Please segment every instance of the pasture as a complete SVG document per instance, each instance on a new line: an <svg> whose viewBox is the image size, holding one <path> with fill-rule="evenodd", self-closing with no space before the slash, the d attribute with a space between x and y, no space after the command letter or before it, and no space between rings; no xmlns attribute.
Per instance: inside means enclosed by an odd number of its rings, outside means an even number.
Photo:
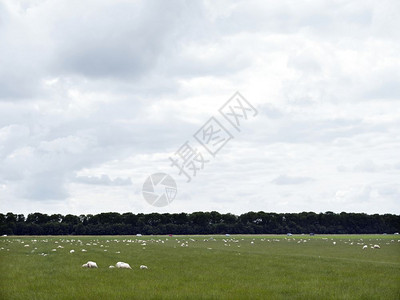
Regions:
<svg viewBox="0 0 400 300"><path fill-rule="evenodd" d="M202 236L91 236L0 237L0 299L217 299L400 299L400 236L389 235L302 235L284 236L262 235ZM108 268L120 261L129 263L132 269ZM89 260L97 263L98 268L81 268ZM149 269L140 269L139 265L146 265ZM373 245L379 245L381 249L372 249Z"/></svg>

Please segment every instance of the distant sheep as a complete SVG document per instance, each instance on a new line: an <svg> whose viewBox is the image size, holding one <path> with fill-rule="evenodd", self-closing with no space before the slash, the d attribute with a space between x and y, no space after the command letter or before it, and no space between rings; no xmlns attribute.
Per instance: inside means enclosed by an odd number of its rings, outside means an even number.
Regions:
<svg viewBox="0 0 400 300"><path fill-rule="evenodd" d="M115 268L115 266L111 265L109 267L110 269Z"/></svg>
<svg viewBox="0 0 400 300"><path fill-rule="evenodd" d="M378 249L380 249L380 246L378 245L374 245L373 248Z"/></svg>
<svg viewBox="0 0 400 300"><path fill-rule="evenodd" d="M362 249L367 249L369 247L366 245L364 245Z"/></svg>
<svg viewBox="0 0 400 300"><path fill-rule="evenodd" d="M95 263L97 262L88 261L87 263L82 265L82 267L91 268L98 268L97 264Z"/></svg>
<svg viewBox="0 0 400 300"><path fill-rule="evenodd" d="M140 269L148 269L148 267L144 265L142 265L141 264Z"/></svg>
<svg viewBox="0 0 400 300"><path fill-rule="evenodd" d="M74 253L76 251L74 250L70 250L70 253Z"/></svg>
<svg viewBox="0 0 400 300"><path fill-rule="evenodd" d="M128 263L121 262L117 262L115 266L116 266L116 268L128 269L132 269Z"/></svg>

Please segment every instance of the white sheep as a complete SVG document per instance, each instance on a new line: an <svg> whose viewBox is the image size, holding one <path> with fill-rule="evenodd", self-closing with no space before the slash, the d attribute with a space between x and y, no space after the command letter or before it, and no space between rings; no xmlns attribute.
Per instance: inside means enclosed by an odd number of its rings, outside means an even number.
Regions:
<svg viewBox="0 0 400 300"><path fill-rule="evenodd" d="M369 247L366 245L364 245L362 249L367 249Z"/></svg>
<svg viewBox="0 0 400 300"><path fill-rule="evenodd" d="M70 250L70 253L74 253L76 251L74 250Z"/></svg>
<svg viewBox="0 0 400 300"><path fill-rule="evenodd" d="M95 263L97 262L88 261L87 263L82 265L82 267L91 268L98 268L97 264Z"/></svg>
<svg viewBox="0 0 400 300"><path fill-rule="evenodd" d="M111 265L109 267L110 269L115 268L115 266Z"/></svg>
<svg viewBox="0 0 400 300"><path fill-rule="evenodd" d="M141 264L140 269L148 269L148 267L144 265L142 265Z"/></svg>
<svg viewBox="0 0 400 300"><path fill-rule="evenodd" d="M380 246L376 244L376 245L373 246L373 248L378 249L380 249Z"/></svg>
<svg viewBox="0 0 400 300"><path fill-rule="evenodd" d="M118 268L128 269L132 269L130 265L127 263L121 262L117 262L115 266Z"/></svg>

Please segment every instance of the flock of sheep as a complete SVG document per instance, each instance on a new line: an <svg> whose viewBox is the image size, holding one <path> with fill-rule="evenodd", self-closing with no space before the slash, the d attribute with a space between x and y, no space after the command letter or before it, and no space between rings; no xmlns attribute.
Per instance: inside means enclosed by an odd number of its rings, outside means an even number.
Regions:
<svg viewBox="0 0 400 300"><path fill-rule="evenodd" d="M371 249L380 249L380 245L374 244L376 245L371 246ZM368 245L364 245L362 249L363 249L363 250L368 248Z"/></svg>
<svg viewBox="0 0 400 300"><path fill-rule="evenodd" d="M109 268L129 269L132 269L130 265L128 263L122 262L118 262L114 265L116 266L110 265ZM82 267L89 268L98 268L97 263L92 261L88 261L88 262L82 265ZM140 269L148 269L148 267L144 265L142 265L141 264Z"/></svg>
<svg viewBox="0 0 400 300"><path fill-rule="evenodd" d="M71 238L61 238L54 240L51 238L25 240L17 238L15 239L2 239L2 242L11 243L20 243L22 247L29 249L31 255L35 253L41 256L46 256L59 251L63 251L63 244L67 247L72 244L80 249L71 249L67 251L72 255L76 252L90 252L94 247L105 252L111 251L111 244L119 244L123 247L136 245L144 250L152 244L172 244L173 248L180 247L189 247L199 243L203 243L207 244L206 251L218 248L219 246L239 248L247 244L253 247L257 245L283 242L292 243L300 245L306 245L309 243L313 243L313 239L305 236L297 237L290 236L282 238L271 237L251 238L235 237L228 235L222 238L206 237L195 239L187 236L165 237L150 237L143 240L140 235L135 238L118 239L116 238L104 240L100 240L95 238L90 240L83 240ZM336 247L335 245L344 244L355 247L357 246L364 250L369 248L373 249L377 249L396 242L400 242L400 240L368 239L358 238L360 239L341 239L325 237L321 237L321 240ZM40 253L38 249L39 243L47 243L57 245L53 249ZM128 263L122 262L118 262L114 265L109 266L109 268L128 269L132 269ZM97 268L97 262L89 261L81 266L87 268ZM10 251L7 247L0 247L0 251ZM119 248L115 253L119 255L124 248ZM141 264L140 269L147 269L147 266Z"/></svg>

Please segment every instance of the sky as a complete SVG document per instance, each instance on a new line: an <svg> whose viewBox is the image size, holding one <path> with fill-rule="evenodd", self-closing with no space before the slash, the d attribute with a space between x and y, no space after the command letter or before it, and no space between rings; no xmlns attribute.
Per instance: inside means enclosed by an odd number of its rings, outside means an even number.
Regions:
<svg viewBox="0 0 400 300"><path fill-rule="evenodd" d="M332 212L400 213L400 1L367 1L178 1L35 0L31 1L1 0L0 5L0 212L82 214L106 212L161 213L208 211L239 214L250 211L283 212ZM177 184L177 195L168 206L153 207L143 198L142 189L147 177L155 173L167 173ZM230 136L213 157L194 136L213 116ZM240 118L240 132L218 111L238 91L255 110ZM204 163L196 172L170 163L186 142ZM181 170L190 175L190 182Z"/></svg>

